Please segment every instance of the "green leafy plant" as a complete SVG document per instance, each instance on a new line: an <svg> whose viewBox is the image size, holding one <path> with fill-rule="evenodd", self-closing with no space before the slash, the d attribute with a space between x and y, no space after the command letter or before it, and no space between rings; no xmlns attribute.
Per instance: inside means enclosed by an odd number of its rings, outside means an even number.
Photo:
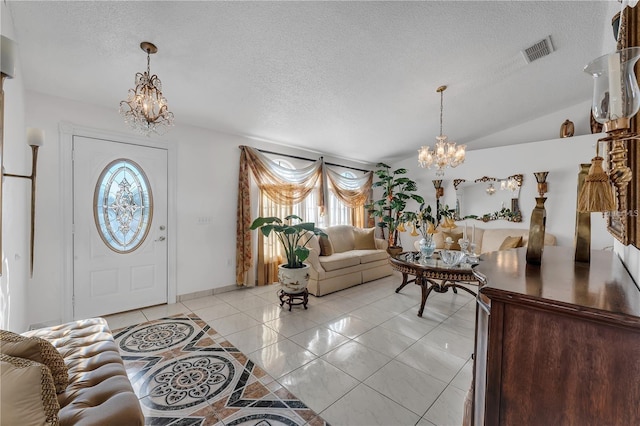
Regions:
<svg viewBox="0 0 640 426"><path fill-rule="evenodd" d="M404 221L403 215L408 200L412 199L420 204L424 203L424 198L416 194L417 188L415 181L403 176L407 173L407 169L401 168L391 171L391 167L383 163L379 163L375 166L379 169L374 172L378 179L377 181L373 183L373 187L377 187L382 188L383 192L381 199L374 201L366 206L374 217L378 218L377 226L383 229L388 229L388 239L389 247L397 247L399 244L398 226Z"/></svg>
<svg viewBox="0 0 640 426"><path fill-rule="evenodd" d="M475 215L466 215L461 219L474 219L481 220L484 222L488 222L494 220L502 219L514 222L521 222L522 220L521 212L519 211L515 212L507 208L503 207L501 210L491 213L487 213L481 216Z"/></svg>
<svg viewBox="0 0 640 426"><path fill-rule="evenodd" d="M283 220L277 217L259 217L254 220L250 228L252 230L259 229L266 238L273 232L282 244L284 249L287 262L285 267L292 269L304 267L303 262L309 257L309 250L306 246L314 235L327 235L320 229L315 227L315 224L311 222L302 222L302 219L296 215L288 215ZM299 221L302 223L292 224L293 220Z"/></svg>

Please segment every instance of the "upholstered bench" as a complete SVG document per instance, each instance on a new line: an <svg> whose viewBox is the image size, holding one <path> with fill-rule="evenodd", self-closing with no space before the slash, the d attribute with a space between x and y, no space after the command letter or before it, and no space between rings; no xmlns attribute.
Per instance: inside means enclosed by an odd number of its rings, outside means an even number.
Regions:
<svg viewBox="0 0 640 426"><path fill-rule="evenodd" d="M59 425L144 425L144 419L138 399L133 390L112 335L105 320L101 318L93 318L27 332L20 335L13 335L7 332L2 333L0 344L2 355L2 423L9 418L25 418L35 409L19 402L26 400L29 391L23 388L26 369L40 365L41 371L51 371L56 390L59 409L56 416L51 415L51 400L45 401L52 391L45 391L40 395L45 414L45 422L39 424L56 424L59 418ZM45 345L32 337L40 338L52 344L64 361L64 366L54 365L50 368L41 368L42 364L49 366L47 360L34 362L33 350ZM21 357L20 351L31 352L31 356ZM43 388L49 380L42 372ZM65 371L65 365L69 383L64 387ZM19 379L9 387L6 386L15 378ZM36 424L25 421L19 424ZM12 406L4 406L10 402Z"/></svg>

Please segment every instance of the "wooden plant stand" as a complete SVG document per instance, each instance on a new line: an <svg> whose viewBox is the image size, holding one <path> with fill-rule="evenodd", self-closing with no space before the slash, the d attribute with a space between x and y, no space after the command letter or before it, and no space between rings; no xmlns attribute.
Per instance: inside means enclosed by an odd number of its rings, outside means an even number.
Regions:
<svg viewBox="0 0 640 426"><path fill-rule="evenodd" d="M306 287L302 292L298 293L287 293L282 290L280 290L278 294L281 303L280 304L281 308L286 302L289 306L289 311L291 311L292 306L297 305L303 305L304 309L307 309L308 297L309 293Z"/></svg>

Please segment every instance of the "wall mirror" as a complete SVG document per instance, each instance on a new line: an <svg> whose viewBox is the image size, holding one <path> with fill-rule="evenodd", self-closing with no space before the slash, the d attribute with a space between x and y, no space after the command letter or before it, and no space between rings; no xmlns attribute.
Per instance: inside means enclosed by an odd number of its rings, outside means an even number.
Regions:
<svg viewBox="0 0 640 426"><path fill-rule="evenodd" d="M517 174L504 178L499 178L486 176L472 181L457 179L453 181L456 192L456 220L469 219L477 219L485 222L493 220L506 220L514 222L522 222L522 217L519 205L519 197L523 178L523 174Z"/></svg>

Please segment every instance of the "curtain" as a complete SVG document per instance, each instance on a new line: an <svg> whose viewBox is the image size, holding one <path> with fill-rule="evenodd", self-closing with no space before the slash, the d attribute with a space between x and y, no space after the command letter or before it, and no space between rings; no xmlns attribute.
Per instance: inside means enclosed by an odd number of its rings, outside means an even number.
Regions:
<svg viewBox="0 0 640 426"><path fill-rule="evenodd" d="M237 200L237 218L236 241L236 281L237 285L250 285L248 275L252 265L251 229L251 209L250 194L249 169L246 151L242 149L240 157L239 180L239 184Z"/></svg>
<svg viewBox="0 0 640 426"><path fill-rule="evenodd" d="M288 169L277 164L253 148L240 146L241 151L240 160L238 196L236 242L236 284L240 286L254 284L248 281L249 271L253 265L251 218L250 183L250 171L261 192L261 215L283 217L291 213L293 205L302 201L316 188L318 193L318 209L324 210L323 162L321 158L309 166L301 169ZM275 243L273 251L264 248L265 244L258 244L258 258L259 262L258 277L258 284L265 284L277 280L271 279L273 268L271 264L275 263L277 267L279 249Z"/></svg>
<svg viewBox="0 0 640 426"><path fill-rule="evenodd" d="M327 178L331 192L335 195L337 199L347 206L350 216L350 223L357 227L365 227L365 222L364 205L370 196L371 192L373 177L373 172L367 172L363 177L346 177L328 168L325 168Z"/></svg>
<svg viewBox="0 0 640 426"><path fill-rule="evenodd" d="M326 167L326 175L331 189L339 200L343 202L348 207L352 208L363 207L369 196L372 185L373 176L373 172L367 172L364 176L353 178L344 176Z"/></svg>
<svg viewBox="0 0 640 426"><path fill-rule="evenodd" d="M249 165L259 187L274 202L289 206L300 202L306 198L314 188L318 187L318 204L320 208L324 207L324 189L322 183L322 158L307 167L300 169L290 169L279 165L255 149L248 147L243 147Z"/></svg>
<svg viewBox="0 0 640 426"><path fill-rule="evenodd" d="M373 173L368 171L363 177L347 177L325 167L322 158L307 167L300 169L292 169L281 166L253 148L240 146L241 152L240 159L237 215L236 244L236 284L249 286L254 284L250 272L253 265L252 232L249 228L252 222L251 213L251 175L260 192L260 216L283 218L290 214L296 214L309 222L309 206L304 204L305 200L317 199L317 213L322 215L324 211L325 197L324 187L328 186L337 199L346 206L351 223L355 226L365 227L364 205L371 192ZM283 255L278 240L273 236L265 241L262 234L258 233L257 255L258 259L257 282L259 286L277 281L277 267L282 261Z"/></svg>
<svg viewBox="0 0 640 426"><path fill-rule="evenodd" d="M279 240L272 235L268 238L264 237L263 233L259 232L257 234L258 240L257 285L263 285L278 281L278 265L284 262L284 254ZM282 218L294 213L291 206L275 203L263 192L260 196L260 215L264 217L278 217Z"/></svg>

